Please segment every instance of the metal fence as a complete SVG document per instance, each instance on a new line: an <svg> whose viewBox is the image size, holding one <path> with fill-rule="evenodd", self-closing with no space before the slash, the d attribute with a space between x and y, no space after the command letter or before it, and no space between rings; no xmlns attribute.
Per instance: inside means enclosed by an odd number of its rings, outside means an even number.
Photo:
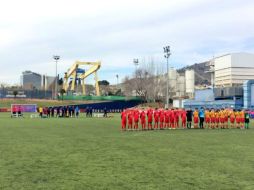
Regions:
<svg viewBox="0 0 254 190"><path fill-rule="evenodd" d="M15 90L2 88L1 90L0 88L0 98L29 98L34 99L32 98L39 99L51 99L55 96L54 95L52 91L36 90Z"/></svg>

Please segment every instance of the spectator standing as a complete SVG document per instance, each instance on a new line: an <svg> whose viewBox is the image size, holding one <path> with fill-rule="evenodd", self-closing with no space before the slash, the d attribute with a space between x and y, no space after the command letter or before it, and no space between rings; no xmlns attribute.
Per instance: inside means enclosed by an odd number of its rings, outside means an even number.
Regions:
<svg viewBox="0 0 254 190"><path fill-rule="evenodd" d="M107 117L107 108L105 106L104 110L104 114L103 117Z"/></svg>
<svg viewBox="0 0 254 190"><path fill-rule="evenodd" d="M90 117L93 117L93 110L91 106L89 112Z"/></svg>
<svg viewBox="0 0 254 190"><path fill-rule="evenodd" d="M76 106L75 111L75 117L78 118L79 117L79 113L80 111L78 106Z"/></svg>
<svg viewBox="0 0 254 190"><path fill-rule="evenodd" d="M89 117L89 107L87 107L86 110L86 117Z"/></svg>

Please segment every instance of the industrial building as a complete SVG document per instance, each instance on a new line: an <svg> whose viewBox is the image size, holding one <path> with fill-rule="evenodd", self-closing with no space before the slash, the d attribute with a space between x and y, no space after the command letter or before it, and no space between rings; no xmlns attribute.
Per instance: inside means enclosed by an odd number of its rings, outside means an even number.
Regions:
<svg viewBox="0 0 254 190"><path fill-rule="evenodd" d="M22 71L21 82L21 86L25 89L40 89L41 87L41 82L42 78L40 74L32 72L33 71L24 71L23 73Z"/></svg>
<svg viewBox="0 0 254 190"><path fill-rule="evenodd" d="M35 89L40 90L51 90L52 85L54 85L56 77L52 77L44 75L41 75L37 73L30 71L23 71L21 77L21 85L23 89L27 90L31 90Z"/></svg>
<svg viewBox="0 0 254 190"><path fill-rule="evenodd" d="M169 85L170 97L173 98L182 98L188 96L189 98L193 98L194 97L195 85L195 74L194 70L187 70L185 71L185 75L180 75L174 68L170 68L169 73Z"/></svg>
<svg viewBox="0 0 254 190"><path fill-rule="evenodd" d="M210 107L216 108L227 107L239 109L240 108L254 108L254 54L246 53L232 53L228 54L214 58L208 62L209 70L207 71L211 73L211 80L212 86L210 89L195 91L195 96L194 100L185 100L183 104L185 108L205 107L212 108Z"/></svg>
<svg viewBox="0 0 254 190"><path fill-rule="evenodd" d="M211 80L213 85L218 88L221 87L237 87L242 86L245 81L250 80L254 80L254 54L246 53L230 53L232 54L228 54L213 58L209 63L210 70L209 68L209 71L213 74L211 75L212 79Z"/></svg>

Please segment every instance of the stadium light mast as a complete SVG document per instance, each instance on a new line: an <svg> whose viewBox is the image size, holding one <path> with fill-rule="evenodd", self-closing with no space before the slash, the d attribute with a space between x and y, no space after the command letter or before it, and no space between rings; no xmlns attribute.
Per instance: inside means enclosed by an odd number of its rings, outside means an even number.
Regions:
<svg viewBox="0 0 254 190"><path fill-rule="evenodd" d="M166 108L169 108L169 63L168 61L171 54L170 47L171 46L165 46L164 49L164 56L167 60L167 78L166 76L167 80L167 86L166 91L167 89L166 94Z"/></svg>
<svg viewBox="0 0 254 190"><path fill-rule="evenodd" d="M137 58L133 59L133 62L136 68L135 68L135 77L136 77L136 80L137 80L137 70L138 70L139 60ZM137 96L137 90L136 90L136 96ZM136 81L137 82L137 81Z"/></svg>
<svg viewBox="0 0 254 190"><path fill-rule="evenodd" d="M139 64L139 60L137 59L133 59L133 62L136 68L136 72Z"/></svg>
<svg viewBox="0 0 254 190"><path fill-rule="evenodd" d="M56 55L54 55L53 58L55 60L56 66L56 75L55 90L55 99L57 99L58 89L58 76L57 65L60 58L60 56Z"/></svg>
<svg viewBox="0 0 254 190"><path fill-rule="evenodd" d="M117 82L117 88L118 86L119 82L118 78L119 80L119 76L120 75L116 74Z"/></svg>

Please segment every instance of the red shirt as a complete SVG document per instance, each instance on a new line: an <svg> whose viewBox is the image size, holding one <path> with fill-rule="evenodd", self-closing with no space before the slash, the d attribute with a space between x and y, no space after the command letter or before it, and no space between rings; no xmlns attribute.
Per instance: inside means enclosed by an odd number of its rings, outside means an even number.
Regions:
<svg viewBox="0 0 254 190"><path fill-rule="evenodd" d="M141 121L145 121L146 117L145 112L143 110L140 115Z"/></svg>
<svg viewBox="0 0 254 190"><path fill-rule="evenodd" d="M150 122L151 123L153 119L153 114L152 110L150 110L147 115L148 117L148 122Z"/></svg>
<svg viewBox="0 0 254 190"><path fill-rule="evenodd" d="M126 112L124 110L121 114L121 116L122 122L126 122Z"/></svg>
<svg viewBox="0 0 254 190"><path fill-rule="evenodd" d="M169 122L170 116L170 111L166 111L164 112L165 118L165 122Z"/></svg>
<svg viewBox="0 0 254 190"><path fill-rule="evenodd" d="M161 111L160 114L160 122L164 122L164 120L165 116L163 111Z"/></svg>
<svg viewBox="0 0 254 190"><path fill-rule="evenodd" d="M133 119L133 113L131 111L128 115L128 122L131 123L132 123Z"/></svg>
<svg viewBox="0 0 254 190"><path fill-rule="evenodd" d="M134 121L137 122L139 121L139 112L137 110L134 114Z"/></svg>
<svg viewBox="0 0 254 190"><path fill-rule="evenodd" d="M181 116L182 120L186 119L187 115L186 117L187 112L186 111L182 111Z"/></svg>
<svg viewBox="0 0 254 190"><path fill-rule="evenodd" d="M158 122L159 120L159 113L160 112L156 111L154 113L154 118L155 122Z"/></svg>
<svg viewBox="0 0 254 190"><path fill-rule="evenodd" d="M169 112L171 113L170 116L170 121L174 121L175 115L174 111L172 110Z"/></svg>

